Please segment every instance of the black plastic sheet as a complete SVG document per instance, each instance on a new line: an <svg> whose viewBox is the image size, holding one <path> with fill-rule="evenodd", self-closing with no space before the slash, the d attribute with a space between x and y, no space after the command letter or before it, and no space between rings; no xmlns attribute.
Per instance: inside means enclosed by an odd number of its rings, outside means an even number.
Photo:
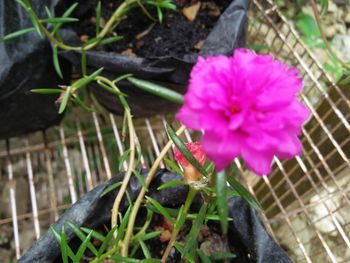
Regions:
<svg viewBox="0 0 350 263"><path fill-rule="evenodd" d="M112 79L124 74L131 73L137 78L151 81L171 88L181 93L185 92L192 67L196 63L198 56L219 55L231 55L236 47L243 47L245 43L246 25L247 20L246 16L249 0L234 0L225 10L208 36L200 53L190 53L179 57L169 56L140 58L142 57L130 57L123 55L110 52L100 51L87 51L87 63L88 71L92 72L104 66L104 72L102 75ZM170 103L165 100L158 97L141 91L134 87L129 83L125 81L117 86L124 92L129 95L128 100L134 116L139 117L151 116L156 114L167 113L176 110L177 106ZM99 102L110 111L117 114L123 114L123 109L118 102L118 99L96 85L92 84L92 89ZM62 54L80 69L81 52L71 51Z"/></svg>
<svg viewBox="0 0 350 263"><path fill-rule="evenodd" d="M34 94L30 92L31 89L42 88L56 88L58 84L67 84L70 76L70 64L61 60L61 66L65 79L61 81L53 68L52 51L49 43L45 38L41 38L35 31L18 38L4 42L0 42L0 139L3 139L45 129L50 126L58 123L63 118L58 113L58 108L55 104L58 95L46 95ZM32 27L32 23L28 14L16 1L10 0L0 0L0 37L21 29ZM40 17L45 17L45 4L49 9L53 10L58 0L48 0L44 1L31 1L34 9L38 13Z"/></svg>
<svg viewBox="0 0 350 263"><path fill-rule="evenodd" d="M269 235L266 231L256 211L240 198L230 197L228 201L230 215L234 220L230 221L228 237L230 241L237 249L239 260L233 262L282 263L289 263L291 262L287 255ZM123 179L123 173L119 173L116 177L98 186L86 194L70 208L66 211L54 225L56 229L60 230L67 220L73 222L78 226L82 226L94 229L104 223L110 222L111 211L117 191L112 191L102 197L100 196L108 186L120 181ZM149 188L148 194L167 207L180 207L185 201L188 190L187 186L177 186L158 191L157 188L163 183L176 180L181 180L181 176L164 169L158 171ZM60 247L50 229L19 259L19 262L52 262L60 258ZM128 191L132 199L135 200L141 188L141 186L136 178L132 177L128 187ZM66 227L68 241L73 240L74 234L70 227ZM125 211L128 202L124 199L119 210ZM148 171L142 169L141 174L145 177ZM197 198L193 207L202 201Z"/></svg>

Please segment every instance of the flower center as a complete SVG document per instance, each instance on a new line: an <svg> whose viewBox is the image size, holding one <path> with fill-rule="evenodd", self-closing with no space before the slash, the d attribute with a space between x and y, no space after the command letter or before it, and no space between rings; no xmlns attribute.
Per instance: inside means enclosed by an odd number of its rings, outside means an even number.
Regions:
<svg viewBox="0 0 350 263"><path fill-rule="evenodd" d="M236 114L240 112L241 110L241 109L237 103L232 103L234 104L230 105L229 110L232 114Z"/></svg>

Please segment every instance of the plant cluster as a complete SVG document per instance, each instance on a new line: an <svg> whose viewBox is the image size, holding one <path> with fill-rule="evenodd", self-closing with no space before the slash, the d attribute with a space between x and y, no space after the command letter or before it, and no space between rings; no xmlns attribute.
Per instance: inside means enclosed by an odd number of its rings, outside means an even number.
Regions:
<svg viewBox="0 0 350 263"><path fill-rule="evenodd" d="M211 221L218 221L223 242L227 242L228 227L230 220L227 199L231 196L239 196L245 200L253 207L259 209L259 204L255 199L238 181L234 176L226 174L224 168L230 165L234 158L243 157L249 168L259 174L269 174L273 157L290 158L301 152L301 145L297 138L300 133L300 127L308 116L308 110L295 98L302 86L298 71L289 67L267 55L258 55L251 51L241 49L236 51L232 57L220 56L216 57L200 58L192 71L189 89L185 97L167 88L134 77L129 74L110 79L101 75L103 68L99 69L91 74L87 74L86 61L86 51L101 45L105 45L119 40L121 36L109 36L109 32L122 20L131 8L140 7L143 13L153 19L148 7L155 8L160 23L163 21L163 9L174 10L175 6L170 0L125 0L115 11L104 27L100 29L101 7L100 1L96 8L96 36L81 46L72 46L63 42L59 30L64 24L78 21L71 16L78 4L74 4L60 17L54 17L48 8L46 18L39 18L32 8L29 0L16 0L31 16L33 26L8 35L1 39L6 41L34 31L50 40L53 48L53 62L57 73L62 77L58 54L59 50L73 50L81 52L82 77L68 86L57 88L36 89L31 91L42 94L59 93L59 113L64 112L70 100L88 111L93 111L79 96L79 92L92 82L96 82L101 88L117 96L125 112L124 117L123 134L128 133L129 148L119 161L121 163L128 158L128 168L122 181L107 188L103 194L118 189L112 210L110 231L105 235L95 230L76 226L73 222L69 222L61 229L50 227L60 245L63 262L82 262L88 249L92 262L102 262L106 260L113 260L117 262L166 262L173 247L189 262L195 262L198 257L203 262L212 262L218 260L228 260L236 256L228 250L223 250L213 254L207 254L197 247L197 237L202 226ZM128 104L128 97L118 89L118 83L122 80L128 80L138 88L183 105L177 118L188 127L206 132L201 143L185 144L180 137L186 126L181 126L176 132L168 124L167 129L169 140L154 162L145 178L137 171L140 155L139 147L135 142L135 133L131 109ZM148 189L159 165L174 144L176 148L175 153L176 161L164 160L170 168L184 177L184 181L174 181L161 185L158 190L181 185L187 185L189 189L185 204L176 209L170 209L161 205L158 201L148 196ZM171 230L167 246L160 259L153 258L147 242L162 235L162 231L148 231L155 214L161 215ZM134 202L127 193L127 187L132 176L136 176L142 188ZM65 227L70 227L81 241L80 247L74 251L67 240ZM177 238L186 221L192 222L184 243L178 242ZM198 212L194 214L190 209L196 195L201 195L204 200ZM140 209L145 209L147 216L143 227L135 226ZM128 199L128 207L126 211L120 211L121 201ZM141 259L135 258L138 251L142 251ZM283 88L283 97L279 94Z"/></svg>

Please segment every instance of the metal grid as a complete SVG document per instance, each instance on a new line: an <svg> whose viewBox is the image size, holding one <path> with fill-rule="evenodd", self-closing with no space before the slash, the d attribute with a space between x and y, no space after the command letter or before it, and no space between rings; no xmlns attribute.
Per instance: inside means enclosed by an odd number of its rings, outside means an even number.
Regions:
<svg viewBox="0 0 350 263"><path fill-rule="evenodd" d="M251 17L248 30L248 42L262 45L277 58L299 68L304 76L305 88L300 98L311 109L312 117L303 130L304 154L290 161L280 161L275 158L274 171L270 176L259 178L250 174L236 158L235 163L249 189L257 196L263 207L262 217L272 234L288 252L295 262L350 262L350 211L349 206L350 156L350 114L349 89L345 90L335 85L315 57L301 41L298 35L272 2L252 0L250 13ZM123 153L125 148L120 130L121 119L110 114L103 117L94 113L86 116L75 110L60 126L22 138L18 138L0 142L0 255L3 244L7 244L12 258L19 257L47 228L58 216L82 195L100 182L112 177L117 171L116 161ZM161 117L152 119L138 120L136 131L142 150L141 166L148 167L168 139L163 126L168 120ZM186 130L184 140L190 141L198 135ZM127 170L127 163L123 163L122 168ZM172 158L171 152L167 158Z"/></svg>

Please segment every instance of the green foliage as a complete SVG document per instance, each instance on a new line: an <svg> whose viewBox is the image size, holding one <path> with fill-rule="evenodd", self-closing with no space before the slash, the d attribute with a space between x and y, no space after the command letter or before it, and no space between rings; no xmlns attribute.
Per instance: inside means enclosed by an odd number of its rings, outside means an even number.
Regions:
<svg viewBox="0 0 350 263"><path fill-rule="evenodd" d="M261 206L257 200L250 194L248 190L246 190L244 186L243 186L238 182L234 176L228 176L227 179L227 181L235 190L249 205L256 209L261 209Z"/></svg>
<svg viewBox="0 0 350 263"><path fill-rule="evenodd" d="M155 7L157 12L158 20L160 24L163 22L163 17L164 17L163 13L163 9L174 10L176 10L176 5L174 5L172 0L149 0L144 2L147 4Z"/></svg>
<svg viewBox="0 0 350 263"><path fill-rule="evenodd" d="M120 185L121 187L122 182L118 182L110 185L102 192L101 197L102 197L107 194L111 191L112 191L119 187Z"/></svg>
<svg viewBox="0 0 350 263"><path fill-rule="evenodd" d="M184 251L184 246L181 244L177 242L175 242L174 246L181 254L185 254L184 255L183 257L190 263L194 263L195 261L193 257L190 253L187 252L186 254Z"/></svg>
<svg viewBox="0 0 350 263"><path fill-rule="evenodd" d="M131 77L129 77L128 80L130 82L136 87L142 90L158 96L165 99L178 104L183 104L183 97L181 94L174 91L168 88L143 80Z"/></svg>
<svg viewBox="0 0 350 263"><path fill-rule="evenodd" d="M97 258L100 258L112 239L114 234L117 229L117 228L115 225L108 233L105 238L104 238L100 247L98 251ZM118 234L119 236L119 231Z"/></svg>
<svg viewBox="0 0 350 263"><path fill-rule="evenodd" d="M203 204L196 218L193 223L192 227L188 235L185 243L184 248L181 254L183 256L191 250L195 250L197 239L198 233L199 235L200 228L205 218L205 214L207 210L207 204Z"/></svg>
<svg viewBox="0 0 350 263"><path fill-rule="evenodd" d="M145 192L148 192L148 188L147 186L144 178L138 171L134 169L133 172L135 176L139 182L142 187L147 191Z"/></svg>
<svg viewBox="0 0 350 263"><path fill-rule="evenodd" d="M187 183L183 181L171 181L167 182L158 187L157 190L161 190L171 187L182 185L187 185Z"/></svg>
<svg viewBox="0 0 350 263"><path fill-rule="evenodd" d="M35 29L34 27L29 27L31 28L22 29L13 33L11 33L5 36L1 37L0 36L0 41L8 41L19 37L32 32L36 30Z"/></svg>
<svg viewBox="0 0 350 263"><path fill-rule="evenodd" d="M183 175L183 171L180 168L177 163L169 159L165 158L164 159L164 160L167 166L176 173L180 175Z"/></svg>
<svg viewBox="0 0 350 263"><path fill-rule="evenodd" d="M217 208L220 219L221 229L224 235L226 235L228 230L228 214L227 193L227 189L226 176L224 171L223 171L216 173L216 185L215 189L216 195Z"/></svg>
<svg viewBox="0 0 350 263"><path fill-rule="evenodd" d="M155 207L157 211L161 214L170 222L175 223L173 218L165 208L156 200L148 196L144 197Z"/></svg>
<svg viewBox="0 0 350 263"><path fill-rule="evenodd" d="M122 170L122 166L124 162L125 162L127 158L130 153L131 149L127 149L120 157L117 162L118 162L118 170L120 171Z"/></svg>
<svg viewBox="0 0 350 263"><path fill-rule="evenodd" d="M314 19L311 15L301 12L297 15L296 25L300 32L303 40L310 48L319 47L324 48L325 46L321 38L321 34L319 29Z"/></svg>
<svg viewBox="0 0 350 263"><path fill-rule="evenodd" d="M63 79L63 75L60 67L58 55L58 50L57 45L54 45L53 48L53 61L54 67L56 71L56 72L59 76L62 80Z"/></svg>

